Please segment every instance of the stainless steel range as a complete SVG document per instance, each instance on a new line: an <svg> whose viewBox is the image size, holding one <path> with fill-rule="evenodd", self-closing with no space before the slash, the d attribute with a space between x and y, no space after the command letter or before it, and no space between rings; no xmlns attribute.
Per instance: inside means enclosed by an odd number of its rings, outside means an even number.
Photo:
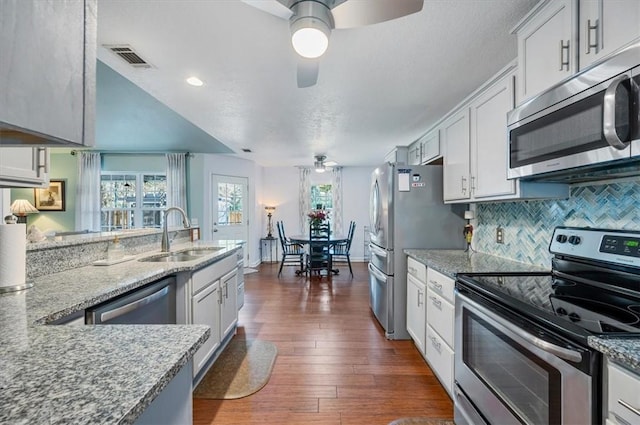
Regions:
<svg viewBox="0 0 640 425"><path fill-rule="evenodd" d="M594 424L603 422L601 404L602 356L586 344L589 336L640 336L640 232L583 228L557 227L548 250L554 254L550 273L472 274L458 274L456 285L455 424Z"/></svg>

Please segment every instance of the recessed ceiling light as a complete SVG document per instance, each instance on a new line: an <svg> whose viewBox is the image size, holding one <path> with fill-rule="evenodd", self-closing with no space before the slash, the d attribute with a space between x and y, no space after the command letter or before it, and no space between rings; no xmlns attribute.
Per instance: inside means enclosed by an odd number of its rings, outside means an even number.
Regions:
<svg viewBox="0 0 640 425"><path fill-rule="evenodd" d="M193 86L199 87L203 85L204 84L203 81L196 77L190 77L186 79L186 81L187 83Z"/></svg>

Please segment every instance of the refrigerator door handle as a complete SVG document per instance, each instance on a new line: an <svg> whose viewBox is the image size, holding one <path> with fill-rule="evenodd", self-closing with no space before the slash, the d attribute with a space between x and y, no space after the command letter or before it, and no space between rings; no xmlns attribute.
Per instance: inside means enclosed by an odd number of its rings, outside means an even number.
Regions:
<svg viewBox="0 0 640 425"><path fill-rule="evenodd" d="M384 274L377 269L370 263L369 262L368 267L369 271L378 281L386 283L387 281L388 276Z"/></svg>
<svg viewBox="0 0 640 425"><path fill-rule="evenodd" d="M386 258L389 256L388 255L387 251L374 245L370 243L369 246L370 251L377 256L382 258Z"/></svg>

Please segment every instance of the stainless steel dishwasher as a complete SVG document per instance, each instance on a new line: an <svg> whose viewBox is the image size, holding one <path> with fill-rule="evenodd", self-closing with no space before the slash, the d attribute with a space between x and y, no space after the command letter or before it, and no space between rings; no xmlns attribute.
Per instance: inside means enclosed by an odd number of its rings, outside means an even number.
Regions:
<svg viewBox="0 0 640 425"><path fill-rule="evenodd" d="M168 277L149 284L90 308L85 311L85 324L176 324L176 282L175 277Z"/></svg>

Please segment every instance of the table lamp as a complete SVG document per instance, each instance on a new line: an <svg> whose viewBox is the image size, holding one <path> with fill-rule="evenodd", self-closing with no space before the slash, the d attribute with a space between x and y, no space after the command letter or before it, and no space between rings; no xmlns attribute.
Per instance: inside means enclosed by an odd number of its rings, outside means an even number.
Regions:
<svg viewBox="0 0 640 425"><path fill-rule="evenodd" d="M266 206L265 209L267 211L268 223L267 229L268 231L267 238L268 238L272 239L273 237L272 215L276 208L273 206Z"/></svg>
<svg viewBox="0 0 640 425"><path fill-rule="evenodd" d="M17 222L26 224L27 220L26 214L39 213L39 212L28 200L24 199L17 199L11 204L10 209L13 214L18 217Z"/></svg>

